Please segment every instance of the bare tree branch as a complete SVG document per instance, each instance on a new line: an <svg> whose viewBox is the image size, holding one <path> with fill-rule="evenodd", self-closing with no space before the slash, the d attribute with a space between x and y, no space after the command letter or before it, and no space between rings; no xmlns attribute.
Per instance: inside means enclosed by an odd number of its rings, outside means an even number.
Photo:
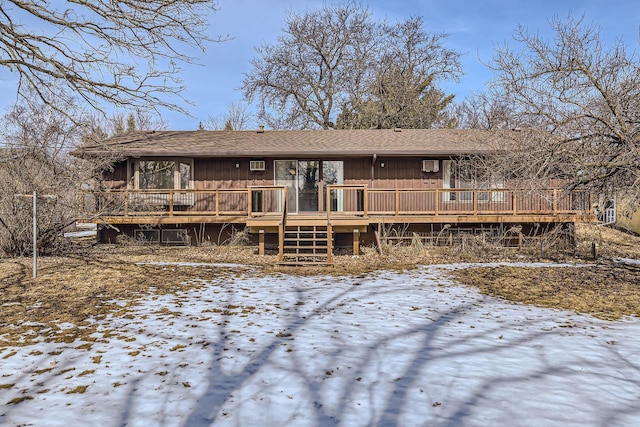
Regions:
<svg viewBox="0 0 640 427"><path fill-rule="evenodd" d="M3 134L3 145L0 149L0 178L3 184L0 190L0 255L18 256L31 253L32 227L31 201L20 196L37 190L38 194L55 196L41 201L38 218L38 223L40 251L51 253L62 249L64 245L63 231L78 219L80 202L77 198L83 185L92 181L97 182L100 172L111 165L118 153L99 158L84 160L71 157L68 152L80 143L85 135L86 127L78 125L77 112L73 105L64 104L55 109L43 104L33 109L33 103L20 102L8 113L0 118L0 128ZM58 110L67 109L67 115L63 115ZM71 120L68 115L73 115L77 120Z"/></svg>
<svg viewBox="0 0 640 427"><path fill-rule="evenodd" d="M208 118L203 127L210 130L242 130L246 129L253 116L247 111L247 105L241 102L233 102L227 106L227 112L223 117L218 117L211 115Z"/></svg>
<svg viewBox="0 0 640 427"><path fill-rule="evenodd" d="M0 65L19 75L18 96L26 97L33 89L41 101L54 108L59 104L55 98L61 86L69 97L76 95L98 110L106 102L132 109L161 107L186 112L175 100L184 88L179 76L180 64L193 63L195 58L188 52L204 51L208 42L225 40L220 37L214 40L206 34L208 12L217 10L217 2L213 0L70 0L66 2L50 2L15 0L0 1Z"/></svg>
<svg viewBox="0 0 640 427"><path fill-rule="evenodd" d="M370 9L353 2L337 6L326 5L320 10L298 15L288 14L284 34L280 36L276 45L263 45L256 48L257 56L252 62L252 70L244 77L243 90L247 100L259 99L261 108L260 118L273 128L318 128L329 129L335 127L337 109L349 103L351 98L359 99L366 88L367 74L371 72L376 50L382 35L380 26L372 21ZM268 113L274 111L278 120Z"/></svg>
<svg viewBox="0 0 640 427"><path fill-rule="evenodd" d="M537 140L538 146L520 153L520 161L513 155L512 160L521 164L540 164L542 160L534 158L546 150L550 159L539 170L562 171L574 188L586 187L604 193L613 190L629 194L633 199L640 193L640 61L636 52L629 53L621 39L608 48L602 40L599 28L569 16L565 21L555 18L549 22L555 35L554 40L547 40L523 27L517 29L515 39L519 47L517 51L506 46L497 50L491 66L497 76L492 84L494 97L509 105L512 121L547 131L550 137Z"/></svg>

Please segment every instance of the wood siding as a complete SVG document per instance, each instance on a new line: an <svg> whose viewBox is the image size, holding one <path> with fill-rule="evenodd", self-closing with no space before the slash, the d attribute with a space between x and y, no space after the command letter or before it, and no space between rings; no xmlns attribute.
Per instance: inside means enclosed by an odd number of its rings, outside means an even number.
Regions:
<svg viewBox="0 0 640 427"><path fill-rule="evenodd" d="M127 180L127 161L122 161L124 162L119 162L113 165L113 170L108 170L103 172L103 185L107 188L126 188Z"/></svg>
<svg viewBox="0 0 640 427"><path fill-rule="evenodd" d="M342 200L333 209L337 213L364 215L465 215L500 214L511 215L534 214L555 215L561 213L589 210L590 201L587 193L550 190L526 191L505 183L505 189L444 189L442 159L438 172L423 172L421 168L423 157L385 157L379 158L344 158L344 186L330 190L332 200ZM277 189L269 187L274 185L274 160L288 159L260 158L265 161L265 171L251 171L249 158L199 158L193 160L192 187L188 190L144 190L108 194L92 204L113 212L124 211L134 214L157 212L180 215L232 215L243 216L252 213L281 212L283 195ZM120 162L104 175L106 188L125 189L127 181L127 162ZM319 181L318 210L324 211L323 199L328 195ZM251 187L264 187L259 190L247 191Z"/></svg>
<svg viewBox="0 0 640 427"><path fill-rule="evenodd" d="M398 188L403 189L413 188L417 189L434 188L442 188L442 165L438 172L434 172L426 173L421 171L421 161L427 157L411 157L389 158L377 158L374 163L372 158L353 158L345 160L345 184L355 184L366 185L371 188L390 189ZM380 166L384 162L384 167ZM372 169L373 171L373 181L372 178Z"/></svg>
<svg viewBox="0 0 640 427"><path fill-rule="evenodd" d="M442 188L442 165L439 172L426 173L421 171L421 163L423 157L406 157L404 158L377 158L372 168L372 158L352 158L344 159L344 184L366 185L371 188L390 189L394 188L407 189ZM250 159L196 158L193 164L193 189L238 189L250 186L261 186L274 185L274 160L287 160L289 159L259 158L265 161L266 171L250 171L249 166ZM114 164L113 171L105 171L103 175L105 186L113 188L122 188L126 186L127 178L127 161ZM236 160L240 166L236 169ZM382 162L385 166L381 167Z"/></svg>

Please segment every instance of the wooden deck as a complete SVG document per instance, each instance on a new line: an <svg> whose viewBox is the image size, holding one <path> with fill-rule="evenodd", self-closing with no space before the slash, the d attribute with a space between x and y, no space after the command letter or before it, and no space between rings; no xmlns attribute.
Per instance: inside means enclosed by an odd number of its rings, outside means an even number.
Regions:
<svg viewBox="0 0 640 427"><path fill-rule="evenodd" d="M319 194L318 206L327 206L327 210L316 212L289 212L287 202L287 188L277 186L224 190L115 190L83 194L82 206L86 214L85 221L113 225L142 225L149 226L195 224L246 224L250 232L258 235L259 254L264 254L267 240L277 237L279 250L278 262L283 265L331 265L334 240L340 232L343 243L345 233L352 236L353 253L358 255L360 243L364 233L372 234L379 246L379 231L390 225L441 228L450 225L467 228L496 224L549 224L594 221L589 194L556 189L542 190L492 189L370 189L363 185L329 185L324 194Z"/></svg>
<svg viewBox="0 0 640 427"><path fill-rule="evenodd" d="M386 223L427 224L540 223L594 221L589 193L556 189L524 190L520 189L371 189L364 185L329 185L322 196L329 201L327 211L300 214L287 212L287 188L279 186L251 187L245 189L183 190L112 190L83 193L82 204L86 221L107 224L172 224L229 223L245 224L253 231L276 232L283 219L291 226L304 225L320 226L330 223L336 232L359 230L364 232L369 225Z"/></svg>

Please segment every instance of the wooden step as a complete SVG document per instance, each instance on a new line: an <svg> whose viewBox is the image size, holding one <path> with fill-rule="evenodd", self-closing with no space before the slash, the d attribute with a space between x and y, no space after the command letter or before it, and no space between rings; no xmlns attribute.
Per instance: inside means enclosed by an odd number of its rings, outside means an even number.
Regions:
<svg viewBox="0 0 640 427"><path fill-rule="evenodd" d="M333 239L333 234L328 224L322 225L305 225L285 226L282 231L281 240L282 244L280 265L297 266L328 265L332 265L330 249L334 246L329 239Z"/></svg>
<svg viewBox="0 0 640 427"><path fill-rule="evenodd" d="M278 263L280 264L278 265L285 266L329 266L333 265L333 263L312 261L311 262L307 261L283 261Z"/></svg>

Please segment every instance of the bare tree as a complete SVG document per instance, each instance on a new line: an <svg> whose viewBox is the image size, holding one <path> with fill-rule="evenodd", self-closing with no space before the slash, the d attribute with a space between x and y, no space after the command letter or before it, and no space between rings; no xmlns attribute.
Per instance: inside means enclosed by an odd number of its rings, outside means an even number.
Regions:
<svg viewBox="0 0 640 427"><path fill-rule="evenodd" d="M488 93L478 93L470 96L461 103L455 107L455 114L459 127L469 129L484 129L488 130L511 129L526 127L523 123L519 123L517 117L512 111L511 105L507 100L502 97L494 96Z"/></svg>
<svg viewBox="0 0 640 427"><path fill-rule="evenodd" d="M78 111L71 104L59 104L55 109L41 103L37 109L33 103L19 102L10 112L0 118L0 128L2 132L4 145L0 150L0 178L3 184L0 190L0 255L16 256L32 253L32 199L23 196L32 195L34 190L41 195L52 196L41 199L38 220L39 252L53 252L63 248L63 232L78 219L79 207L77 196L83 183L89 182L92 176L98 176L101 170L111 164L112 158L93 159L92 163L69 156L69 151L81 142L86 129L66 114L79 117ZM63 108L68 114L59 113Z"/></svg>
<svg viewBox="0 0 640 427"><path fill-rule="evenodd" d="M208 119L203 126L204 129L215 130L242 130L247 128L252 118L252 114L248 112L247 105L241 102L233 102L227 106L227 113L221 117L210 115Z"/></svg>
<svg viewBox="0 0 640 427"><path fill-rule="evenodd" d="M35 93L36 98L55 109L59 104L57 99L63 92L69 97L76 95L98 110L104 101L129 109L162 107L180 111L185 111L172 98L182 92L183 84L179 77L180 64L193 62L194 58L187 53L195 49L204 51L206 43L213 40L206 34L208 12L217 10L217 2L213 0L141 0L119 1L104 0L55 2L7 0L0 2L0 65L17 74L19 79L17 94L27 100Z"/></svg>
<svg viewBox="0 0 640 427"><path fill-rule="evenodd" d="M508 101L515 121L546 131L547 138L537 138L529 148L514 151L506 149L505 154L511 153L512 169L527 164L532 171L541 174L555 173L564 176L574 188L586 187L603 193L613 188L634 196L640 192L640 67L637 53L627 51L623 41L619 40L609 48L601 38L599 28L569 16L566 21L555 18L549 21L554 34L554 40L547 40L521 26L516 31L517 50L505 46L497 50L491 65L496 75L493 85L494 95ZM539 157L546 156L544 169ZM531 168L535 163L541 167Z"/></svg>
<svg viewBox="0 0 640 427"><path fill-rule="evenodd" d="M289 13L283 34L275 45L263 45L257 48L257 56L252 62L253 69L244 77L243 90L247 100L259 99L260 107L259 118L272 128L345 128L380 127L430 127L437 123L451 124L444 111L453 98L438 89L437 84L442 79L459 77L460 72L459 53L442 47L446 34L430 34L424 30L422 18L412 18L393 25L374 20L368 8L352 1L342 5L325 5L322 9L299 15Z"/></svg>
<svg viewBox="0 0 640 427"><path fill-rule="evenodd" d="M257 57L252 61L253 69L244 77L243 90L247 100L258 98L260 102L260 119L273 128L319 128L420 127L447 126L453 124L445 110L454 97L442 92L437 85L442 79L455 79L462 73L459 61L460 53L442 46L447 34L432 34L424 30L422 18L416 17L392 25L373 19L369 8L354 2L336 6L325 5L322 9L301 15L289 14L284 32L275 45L263 45L257 48Z"/></svg>
<svg viewBox="0 0 640 427"><path fill-rule="evenodd" d="M443 33L430 33L426 31L421 17L414 17L393 25L383 25L379 56L373 63L373 70L368 90L362 99L351 99L351 105L343 105L344 109L339 120L341 128L391 128L395 127L412 128L452 127L456 124L455 119L449 115L449 106L455 96L443 92L438 86L439 81L451 79L456 81L461 74L460 53L444 47L443 43L448 36Z"/></svg>
<svg viewBox="0 0 640 427"><path fill-rule="evenodd" d="M366 86L366 75L371 69L374 51L381 37L380 28L372 21L370 9L353 2L342 5L325 5L322 9L302 14L288 13L283 33L275 45L262 45L256 48L257 56L252 62L252 70L244 77L243 90L247 100L259 99L260 105L259 119L272 128L334 128L337 110L352 99L359 99Z"/></svg>

